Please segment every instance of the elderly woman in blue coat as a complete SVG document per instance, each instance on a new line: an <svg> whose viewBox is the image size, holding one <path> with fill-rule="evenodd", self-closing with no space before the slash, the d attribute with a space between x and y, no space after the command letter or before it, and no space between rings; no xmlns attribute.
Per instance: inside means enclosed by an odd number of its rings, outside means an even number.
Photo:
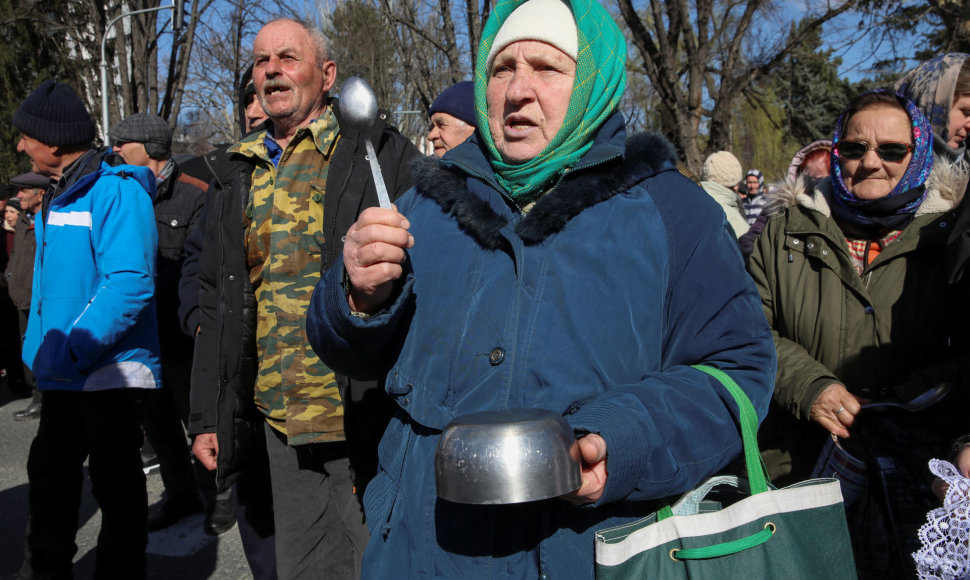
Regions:
<svg viewBox="0 0 970 580"><path fill-rule="evenodd" d="M594 573L594 531L647 515L657 507L653 500L682 493L725 466L741 449L733 399L718 382L689 365L702 363L722 369L743 387L763 417L771 394L776 362L770 332L722 211L698 186L678 173L673 149L664 139L646 134L627 138L622 117L616 110L625 86L623 37L608 13L593 0L532 0L497 4L484 31L474 82L479 131L440 160L428 158L413 167L416 187L401 198L397 209L368 208L348 231L341 261L325 273L314 294L307 324L312 346L335 371L359 378L386 377L386 390L400 407L380 443L380 472L365 491L364 504L371 537L364 557L363 577L440 577L591 578ZM475 411L540 407L563 415L580 441L583 486L567 497L510 505L464 505L439 499L435 491L434 456L442 429L454 418Z"/></svg>

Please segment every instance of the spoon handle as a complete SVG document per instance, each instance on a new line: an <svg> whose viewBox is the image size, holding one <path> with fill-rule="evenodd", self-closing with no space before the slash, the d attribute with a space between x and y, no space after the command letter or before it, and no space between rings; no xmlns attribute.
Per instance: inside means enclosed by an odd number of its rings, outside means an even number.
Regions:
<svg viewBox="0 0 970 580"><path fill-rule="evenodd" d="M390 208L391 204L383 178L380 166L378 162L376 153L370 138L366 136L365 144L369 160L372 175L376 189L380 207L385 208Z"/></svg>

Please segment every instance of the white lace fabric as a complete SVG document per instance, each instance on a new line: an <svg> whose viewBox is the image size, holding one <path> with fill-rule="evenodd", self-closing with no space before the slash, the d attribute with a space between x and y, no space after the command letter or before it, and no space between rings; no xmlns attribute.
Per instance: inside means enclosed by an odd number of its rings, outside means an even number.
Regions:
<svg viewBox="0 0 970 580"><path fill-rule="evenodd" d="M929 463L930 471L945 481L948 487L942 507L931 510L927 515L927 523L921 526L918 532L922 547L912 555L915 560L919 577L925 580L957 580L970 578L970 479L964 477L951 463L933 458Z"/></svg>

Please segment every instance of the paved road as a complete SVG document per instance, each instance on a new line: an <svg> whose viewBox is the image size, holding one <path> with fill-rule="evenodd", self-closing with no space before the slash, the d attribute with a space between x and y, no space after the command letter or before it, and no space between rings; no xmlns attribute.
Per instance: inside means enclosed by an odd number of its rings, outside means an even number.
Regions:
<svg viewBox="0 0 970 580"><path fill-rule="evenodd" d="M234 580L252 578L242 550L237 527L217 537L206 536L202 531L203 515L196 515L170 528L149 535L148 556L148 579L201 580L205 579ZM14 579L23 559L23 540L27 517L27 482L26 463L30 443L37 429L37 421L15 422L11 415L25 406L27 400L13 399L5 385L0 382L0 580ZM85 480L77 541L78 551L75 557L75 579L92 578L97 534L100 524L100 513L90 491L89 482ZM164 488L156 469L147 478L150 509L160 500Z"/></svg>

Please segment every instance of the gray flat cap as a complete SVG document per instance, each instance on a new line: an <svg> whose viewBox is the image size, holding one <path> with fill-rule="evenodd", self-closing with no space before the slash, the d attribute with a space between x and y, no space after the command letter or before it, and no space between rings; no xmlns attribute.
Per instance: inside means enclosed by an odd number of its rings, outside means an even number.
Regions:
<svg viewBox="0 0 970 580"><path fill-rule="evenodd" d="M35 188L42 189L46 189L51 183L51 178L35 172L29 172L27 173L21 174L11 179L10 184L19 189Z"/></svg>
<svg viewBox="0 0 970 580"><path fill-rule="evenodd" d="M157 115L146 113L136 113L126 118L109 129L108 134L115 141L144 143L149 155L155 157L168 154L171 148L172 134L167 122ZM147 144L153 144L159 146L149 148Z"/></svg>

